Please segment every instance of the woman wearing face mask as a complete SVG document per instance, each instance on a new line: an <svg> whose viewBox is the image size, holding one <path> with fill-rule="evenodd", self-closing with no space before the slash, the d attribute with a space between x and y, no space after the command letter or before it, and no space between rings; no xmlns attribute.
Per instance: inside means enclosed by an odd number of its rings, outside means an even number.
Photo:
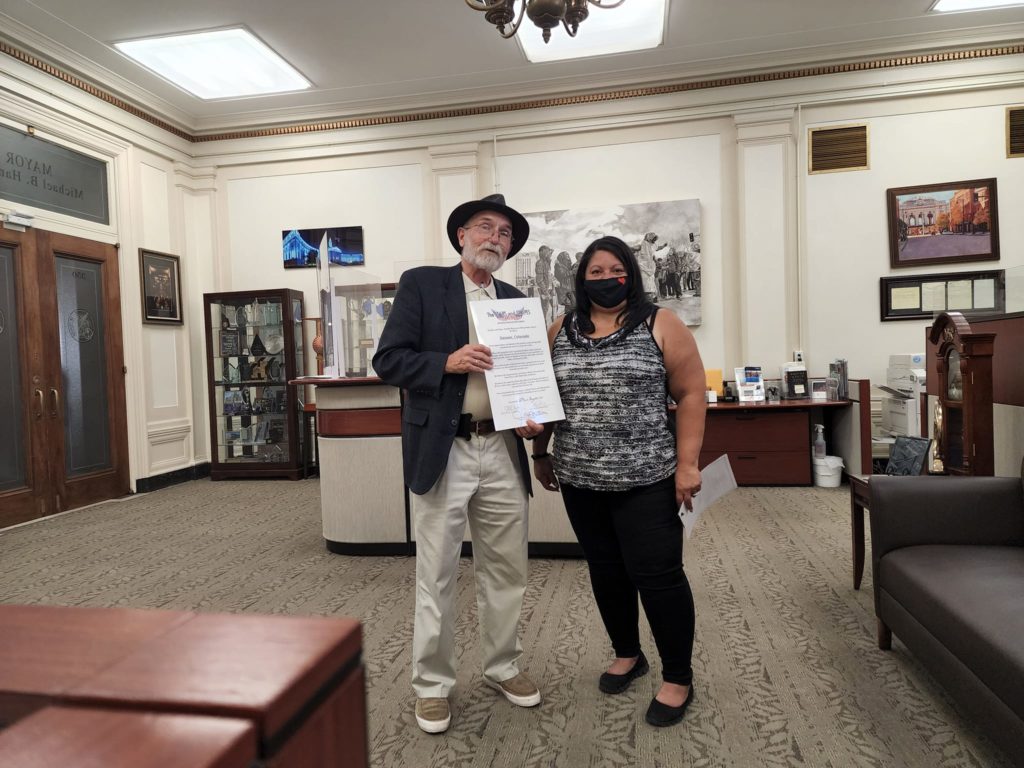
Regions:
<svg viewBox="0 0 1024 768"><path fill-rule="evenodd" d="M576 310L556 319L549 330L553 363L567 419L554 425L553 453L548 454L550 426L537 434L533 447L536 477L547 490L561 490L570 521L587 559L595 598L615 653L615 660L599 680L599 689L608 694L622 693L650 668L640 645L637 596L643 604L661 661L663 681L645 716L648 723L662 727L679 722L693 698L691 659L694 631L694 609L691 591L682 566L682 525L677 513L680 503L688 506L701 485L698 463L705 418L705 375L694 337L674 313L660 310L646 298L640 268L630 247L617 237L601 237L586 248L575 278ZM666 390L677 403L675 437L670 429ZM542 428L530 422L531 431Z"/></svg>

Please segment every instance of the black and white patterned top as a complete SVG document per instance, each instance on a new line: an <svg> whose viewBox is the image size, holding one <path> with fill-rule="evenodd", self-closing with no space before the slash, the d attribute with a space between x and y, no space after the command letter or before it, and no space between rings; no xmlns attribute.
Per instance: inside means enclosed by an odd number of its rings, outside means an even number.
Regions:
<svg viewBox="0 0 1024 768"><path fill-rule="evenodd" d="M566 317L555 339L552 356L554 369L566 418L554 427L553 468L560 482L591 490L620 491L655 483L673 474L676 467L675 439L669 429L666 396L666 372L663 355L653 336L649 320L599 339L591 339L578 331L574 314Z"/></svg>

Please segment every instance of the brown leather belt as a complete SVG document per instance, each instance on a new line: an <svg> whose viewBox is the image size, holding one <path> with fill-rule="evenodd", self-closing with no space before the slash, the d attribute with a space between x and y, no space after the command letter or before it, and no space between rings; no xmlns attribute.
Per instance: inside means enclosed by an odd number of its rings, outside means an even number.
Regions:
<svg viewBox="0 0 1024 768"><path fill-rule="evenodd" d="M495 432L495 428L493 420L489 419L485 419L477 421L471 420L471 414L462 414L459 423L455 436L469 440L472 435L485 436Z"/></svg>

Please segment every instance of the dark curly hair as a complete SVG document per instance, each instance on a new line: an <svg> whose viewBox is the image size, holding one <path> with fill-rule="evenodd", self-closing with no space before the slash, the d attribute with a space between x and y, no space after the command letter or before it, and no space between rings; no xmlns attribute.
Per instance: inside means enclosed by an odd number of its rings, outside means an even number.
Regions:
<svg viewBox="0 0 1024 768"><path fill-rule="evenodd" d="M610 253L622 263L625 268L628 285L626 306L616 319L620 325L630 327L634 326L646 319L654 308L653 303L648 299L644 290L640 267L631 247L618 237L604 236L591 242L583 253L575 277L576 301L576 320L578 328L584 333L591 333L595 329L589 317L592 304L584 288L586 270L590 260L597 251L605 251Z"/></svg>

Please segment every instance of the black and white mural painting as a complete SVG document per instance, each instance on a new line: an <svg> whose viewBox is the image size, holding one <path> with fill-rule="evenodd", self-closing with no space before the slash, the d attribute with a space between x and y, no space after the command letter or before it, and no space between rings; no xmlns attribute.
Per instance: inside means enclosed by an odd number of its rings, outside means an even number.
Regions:
<svg viewBox="0 0 1024 768"><path fill-rule="evenodd" d="M530 225L530 236L524 248L504 266L497 276L504 280L513 283L527 295L539 297L548 323L573 306L575 274L583 251L593 240L606 235L617 236L633 247L643 275L645 292L659 305L673 311L689 326L701 325L701 236L700 201L694 199L675 201L622 205L588 209L573 209L524 214Z"/></svg>

